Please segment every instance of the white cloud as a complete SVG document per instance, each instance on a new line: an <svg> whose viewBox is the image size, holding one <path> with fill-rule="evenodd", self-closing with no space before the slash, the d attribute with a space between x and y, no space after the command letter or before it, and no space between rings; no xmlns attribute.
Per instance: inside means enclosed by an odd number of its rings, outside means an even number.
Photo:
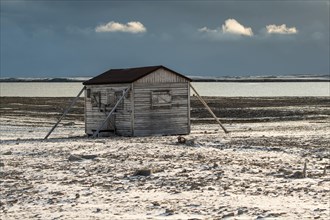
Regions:
<svg viewBox="0 0 330 220"><path fill-rule="evenodd" d="M146 30L145 26L141 23L137 21L132 21L125 24L118 23L118 22L111 21L106 24L100 25L95 28L95 31L98 32L120 32L137 33L141 33L146 32Z"/></svg>
<svg viewBox="0 0 330 220"><path fill-rule="evenodd" d="M271 24L273 25L267 25L266 27L268 35L269 34L297 34L298 32L298 30L294 27L289 28L285 25L287 24L277 25Z"/></svg>
<svg viewBox="0 0 330 220"><path fill-rule="evenodd" d="M245 27L238 22L234 19L227 19L223 25L222 24L222 28L212 29L207 28L209 27L205 27L198 29L199 32L203 32L214 39L236 39L240 36L253 36L253 33L251 28L249 27ZM237 37L233 37L236 36L238 36Z"/></svg>
<svg viewBox="0 0 330 220"><path fill-rule="evenodd" d="M228 33L241 35L248 36L253 36L253 33L251 28L249 27L245 27L239 23L239 22L234 19L228 19L224 22L226 23L222 25L222 29L223 33Z"/></svg>

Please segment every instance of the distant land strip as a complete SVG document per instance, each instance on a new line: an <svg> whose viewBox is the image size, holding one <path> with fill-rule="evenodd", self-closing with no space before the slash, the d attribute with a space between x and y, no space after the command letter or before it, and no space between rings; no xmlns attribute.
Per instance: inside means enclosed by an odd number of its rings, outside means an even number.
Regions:
<svg viewBox="0 0 330 220"><path fill-rule="evenodd" d="M189 77L191 78L193 82L330 82L330 76L326 77L322 76L321 77L315 76L317 77L277 77L257 77L253 78L247 77L225 77L221 78L195 77ZM64 82L62 83L69 82L83 82L89 79L89 78L85 77L87 78L0 78L0 82L28 82Z"/></svg>

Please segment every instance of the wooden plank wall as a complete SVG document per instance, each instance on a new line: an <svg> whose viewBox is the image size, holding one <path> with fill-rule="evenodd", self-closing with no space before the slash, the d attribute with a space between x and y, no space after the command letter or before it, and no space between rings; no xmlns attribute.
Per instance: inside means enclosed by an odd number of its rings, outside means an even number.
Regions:
<svg viewBox="0 0 330 220"><path fill-rule="evenodd" d="M127 95L122 103L118 106L116 114L115 113L116 134L124 136L132 136L133 132L132 128L131 123L133 117L132 110L132 100L131 102L132 96L132 89Z"/></svg>
<svg viewBox="0 0 330 220"><path fill-rule="evenodd" d="M189 81L184 78L164 69L160 69L142 78L131 84L118 84L96 85L88 85L86 89L91 89L91 94L97 92L101 92L101 103L107 103L107 98L108 90L112 89L117 90L122 90L131 86L132 89L124 100L123 104L120 104L112 120L115 121L115 128L117 134L125 136L138 136L161 135L186 134L190 134L190 94ZM87 98L87 92L85 92L85 122L87 134L92 134L92 130L96 130L100 124L106 117L106 113L100 112L98 108L92 107L91 98ZM151 101L151 95L153 91L160 91L169 90L172 98L170 106L152 108ZM103 129L112 128L109 125Z"/></svg>
<svg viewBox="0 0 330 220"><path fill-rule="evenodd" d="M92 134L92 130L96 130L102 122L106 117L108 113L112 109L107 109L107 112L100 112L99 108L92 106L91 98L87 98L87 89L91 89L91 95L95 92L101 92L101 103L107 103L107 97L109 90L113 89L117 91L122 90L131 86L131 84L109 84L107 85L90 85L86 86L85 95L85 127L86 133L90 135ZM131 91L130 91L127 98L124 99L123 103L118 107L116 112L112 120L115 121L115 128L117 132L121 135L131 135L132 133L131 126L130 122L132 117L131 110ZM112 129L109 122L103 129Z"/></svg>
<svg viewBox="0 0 330 220"><path fill-rule="evenodd" d="M185 82L189 82L188 80L178 75L164 69L159 69L154 72L136 81L135 83L172 83Z"/></svg>
<svg viewBox="0 0 330 220"><path fill-rule="evenodd" d="M136 82L134 85L134 136L162 135L181 134L189 134L190 132L189 104L190 100L189 93L189 82L175 82L141 83ZM156 91L159 90L170 90L172 97L172 104L170 108L151 108L151 95L152 91ZM148 81L153 78L151 73L148 80L141 80L144 81ZM159 81L173 80L170 78L164 78L165 79ZM185 78L180 77L180 81Z"/></svg>

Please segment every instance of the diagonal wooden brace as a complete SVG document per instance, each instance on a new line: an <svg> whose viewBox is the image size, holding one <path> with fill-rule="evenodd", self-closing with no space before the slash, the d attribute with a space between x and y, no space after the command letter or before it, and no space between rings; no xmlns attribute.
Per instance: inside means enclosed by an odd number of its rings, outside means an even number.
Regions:
<svg viewBox="0 0 330 220"><path fill-rule="evenodd" d="M73 100L70 105L64 112L63 114L57 122L48 133L45 137L44 139L47 139L49 136L54 130L58 125L60 122L66 115L72 107L76 102L82 93L86 88L85 85L80 92L78 94Z"/></svg>
<svg viewBox="0 0 330 220"><path fill-rule="evenodd" d="M224 131L225 133L229 133L229 131L225 128L217 117L210 108L207 104L202 98L191 84L192 83L188 83L190 84L190 88L192 88L192 89L196 95L197 97L206 108L209 112L214 118L220 126Z"/></svg>
<svg viewBox="0 0 330 220"><path fill-rule="evenodd" d="M130 89L131 88L125 88L127 89L123 90L123 94L112 109L109 113L105 119L98 128L93 135L94 138L97 137L100 131L105 124L106 122L110 117L116 109L120 103L124 98L126 94L127 94Z"/></svg>

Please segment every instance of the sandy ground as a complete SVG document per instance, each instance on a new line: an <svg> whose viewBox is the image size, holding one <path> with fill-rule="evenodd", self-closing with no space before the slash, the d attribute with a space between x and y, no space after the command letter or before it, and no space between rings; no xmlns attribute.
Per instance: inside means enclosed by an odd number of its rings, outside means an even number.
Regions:
<svg viewBox="0 0 330 220"><path fill-rule="evenodd" d="M28 110L33 105L44 105L44 102L27 100L25 104L17 99L9 101L2 99L1 105L0 150L0 219L299 219L330 219L330 159L329 142L330 138L329 99L322 99L314 105L302 104L302 101L285 106L285 101L280 109L265 104L257 106L251 100L243 105L243 99L235 110L227 101L228 107L219 111L245 112L252 109L260 113L251 123L250 117L237 113L225 118L227 129L231 131L227 136L218 125L204 123L209 120L203 117L204 113L198 110L198 104L192 106L195 116L191 134L184 136L186 143L180 144L177 136L141 137L118 137L91 139L84 136L84 126L79 109L66 119L47 141L42 139L56 119L48 109L37 112L32 109L23 114L23 109ZM293 114L288 117L280 116L284 112L298 112L299 108L301 113ZM302 177L305 164L307 177ZM217 103L214 99L213 109ZM272 115L267 115L270 109Z"/></svg>

